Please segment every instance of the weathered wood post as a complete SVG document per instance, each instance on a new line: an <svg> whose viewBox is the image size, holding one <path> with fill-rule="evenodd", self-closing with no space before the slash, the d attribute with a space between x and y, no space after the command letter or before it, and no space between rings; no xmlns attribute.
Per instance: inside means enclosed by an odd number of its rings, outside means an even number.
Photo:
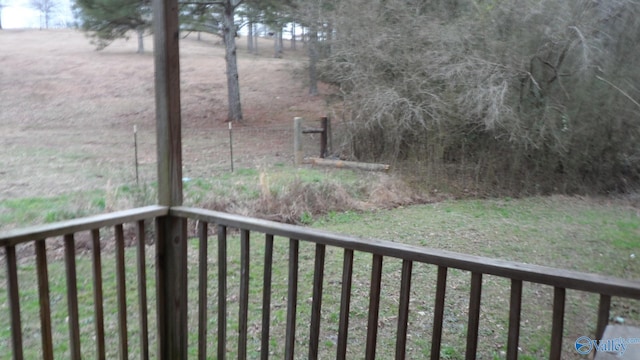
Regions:
<svg viewBox="0 0 640 360"><path fill-rule="evenodd" d="M182 185L181 122L180 99L180 83L178 5L177 0L153 0L153 9L155 81L156 107L158 191L158 205L179 206L183 202ZM187 359L187 322L186 221L169 215L157 220L156 259L158 338L158 359Z"/></svg>
<svg viewBox="0 0 640 360"><path fill-rule="evenodd" d="M327 125L326 129L327 137L327 155L331 154L333 150L332 137L332 131L331 118L330 120L327 116Z"/></svg>
<svg viewBox="0 0 640 360"><path fill-rule="evenodd" d="M329 124L328 117L325 116L320 119L321 123L322 132L321 133L321 141L320 158L325 158L328 154L328 146L327 148L328 140L328 132Z"/></svg>
<svg viewBox="0 0 640 360"><path fill-rule="evenodd" d="M303 161L302 140L302 117L295 117L294 120L294 163L297 167L297 165L301 165Z"/></svg>

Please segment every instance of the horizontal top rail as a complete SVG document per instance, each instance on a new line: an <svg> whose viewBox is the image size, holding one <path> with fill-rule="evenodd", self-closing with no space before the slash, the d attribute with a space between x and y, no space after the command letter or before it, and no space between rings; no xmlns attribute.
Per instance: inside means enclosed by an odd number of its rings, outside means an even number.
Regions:
<svg viewBox="0 0 640 360"><path fill-rule="evenodd" d="M153 205L145 207L92 216L49 224L36 226L13 230L5 232L0 232L0 247L15 245L36 239L42 239L59 236L104 227L130 222L135 222L141 220L167 215L169 211L169 207Z"/></svg>
<svg viewBox="0 0 640 360"><path fill-rule="evenodd" d="M375 239L364 239L313 229L243 216L187 207L172 207L169 213L173 216L195 219L212 223L306 241L408 260L492 275L558 287L627 298L640 299L640 281L633 281L594 274L490 258L410 245Z"/></svg>

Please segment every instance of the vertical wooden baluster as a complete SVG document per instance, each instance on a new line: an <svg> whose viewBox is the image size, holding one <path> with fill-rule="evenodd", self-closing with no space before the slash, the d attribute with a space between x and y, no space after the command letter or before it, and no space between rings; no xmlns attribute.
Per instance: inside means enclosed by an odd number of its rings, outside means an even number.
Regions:
<svg viewBox="0 0 640 360"><path fill-rule="evenodd" d="M239 313L238 336L238 359L246 359L247 355L248 307L249 284L250 266L250 234L249 230L242 229L241 232L241 255L240 253L241 261L240 288L239 293Z"/></svg>
<svg viewBox="0 0 640 360"><path fill-rule="evenodd" d="M342 285L341 297L340 314L338 337L337 354L336 358L339 360L345 360L346 356L348 333L349 317L353 267L353 261L354 251L351 249L345 249L343 262Z"/></svg>
<svg viewBox="0 0 640 360"><path fill-rule="evenodd" d="M563 288L555 287L554 291L552 329L551 338L550 353L549 360L561 360L563 331L565 307L565 302L566 290Z"/></svg>
<svg viewBox="0 0 640 360"><path fill-rule="evenodd" d="M11 332L13 352L13 358L17 360L23 360L23 352L22 335L21 322L20 301L18 284L17 267L15 248L14 244L6 246L7 280L9 299L9 306L11 321Z"/></svg>
<svg viewBox="0 0 640 360"><path fill-rule="evenodd" d="M273 252L274 236L272 235L266 234L265 239L265 255L264 268L263 291L262 314L262 326L261 349L261 360L267 360L269 356L270 315L271 297L272 266L273 262Z"/></svg>
<svg viewBox="0 0 640 360"><path fill-rule="evenodd" d="M286 338L285 341L285 360L294 360L294 354L296 326L297 297L298 277L298 267L299 241L295 239L290 239L289 254L289 271L288 288L287 311Z"/></svg>
<svg viewBox="0 0 640 360"><path fill-rule="evenodd" d="M521 313L521 309L522 289L523 285L521 280L512 279L511 284L510 310L509 317L509 327L507 349L507 359L512 360L517 360L518 354L519 336Z"/></svg>
<svg viewBox="0 0 640 360"><path fill-rule="evenodd" d="M207 344L207 292L208 250L208 226L207 222L201 221L198 224L199 248L199 266L198 297L198 320L198 360L206 360Z"/></svg>
<svg viewBox="0 0 640 360"><path fill-rule="evenodd" d="M376 359L375 358L377 339L378 322L380 299L382 269L383 257L374 253L372 261L369 310L366 345L365 355L365 359L370 360Z"/></svg>
<svg viewBox="0 0 640 360"><path fill-rule="evenodd" d="M146 257L145 224L143 219L137 222L137 255L138 291L140 338L140 358L143 360L149 360L148 324L147 299L146 268Z"/></svg>
<svg viewBox="0 0 640 360"><path fill-rule="evenodd" d="M400 360L405 359L406 353L406 341L408 326L409 307L411 286L412 268L412 261L407 260L403 260L402 267L401 284L399 304L398 326L396 344L396 360Z"/></svg>
<svg viewBox="0 0 640 360"><path fill-rule="evenodd" d="M119 355L121 359L128 359L128 354L127 320L126 289L125 262L124 255L124 241L123 226L120 224L115 226L116 265L117 298L119 347Z"/></svg>
<svg viewBox="0 0 640 360"><path fill-rule="evenodd" d="M70 351L71 359L76 360L80 360L81 356L79 322L78 308L76 271L75 254L75 243L73 234L66 234L64 238L65 259L66 269L67 295L69 322Z"/></svg>
<svg viewBox="0 0 640 360"><path fill-rule="evenodd" d="M218 225L218 340L217 359L222 360L226 359L226 307L227 285L227 227L222 225Z"/></svg>
<svg viewBox="0 0 640 360"><path fill-rule="evenodd" d="M165 284L166 280L163 274L166 263L166 253L164 244L168 241L167 236L167 231L166 227L167 217L157 217L154 222L155 222L156 237L155 242L155 263L156 269L155 273L156 281L156 312L158 332L157 333L158 338L157 353L156 355L159 360L165 360L167 356L163 356L163 351L167 346L164 344L167 332L167 313L162 310L168 307L164 304L166 303L163 290L166 286Z"/></svg>
<svg viewBox="0 0 640 360"><path fill-rule="evenodd" d="M49 295L48 268L46 254L46 245L45 240L39 240L35 242L35 248L37 267L38 284L40 311L40 323L42 343L42 358L48 360L53 360L52 332L51 331L50 300Z"/></svg>
<svg viewBox="0 0 640 360"><path fill-rule="evenodd" d="M106 358L105 336L104 327L103 292L101 253L100 234L99 229L91 229L92 245L92 272L94 285L93 288L95 330L96 332L96 357L100 360L105 360Z"/></svg>
<svg viewBox="0 0 640 360"><path fill-rule="evenodd" d="M444 316L444 310L446 290L446 284L448 267L438 266L436 295L435 298L434 315L431 353L431 360L436 360L440 359L440 353L442 334L442 328Z"/></svg>
<svg viewBox="0 0 640 360"><path fill-rule="evenodd" d="M467 343L465 357L466 360L475 360L476 358L479 323L481 299L482 281L482 273L476 273L472 273L469 306L467 338Z"/></svg>
<svg viewBox="0 0 640 360"><path fill-rule="evenodd" d="M611 296L609 295L601 294L600 297L598 312L597 324L595 336L596 339L601 339L604 334L605 329L609 321L609 317L611 300Z"/></svg>
<svg viewBox="0 0 640 360"><path fill-rule="evenodd" d="M316 244L314 270L313 290L310 328L309 355L309 359L318 359L318 352L320 329L320 323L322 299L325 256L326 252L326 246L321 244Z"/></svg>

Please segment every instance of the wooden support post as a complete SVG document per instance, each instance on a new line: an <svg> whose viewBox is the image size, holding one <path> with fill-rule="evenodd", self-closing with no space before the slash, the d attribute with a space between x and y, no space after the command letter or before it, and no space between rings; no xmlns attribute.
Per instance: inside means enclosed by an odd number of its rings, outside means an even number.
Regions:
<svg viewBox="0 0 640 360"><path fill-rule="evenodd" d="M294 120L294 163L297 167L303 163L302 138L302 117L295 117Z"/></svg>
<svg viewBox="0 0 640 360"><path fill-rule="evenodd" d="M177 0L154 0L153 4L154 48L158 174L158 205L179 206L183 202L182 185L181 122L180 103L180 82L178 4ZM187 346L187 325L186 220L165 216L157 220L156 259L158 333L158 358L162 360L169 359L188 359Z"/></svg>

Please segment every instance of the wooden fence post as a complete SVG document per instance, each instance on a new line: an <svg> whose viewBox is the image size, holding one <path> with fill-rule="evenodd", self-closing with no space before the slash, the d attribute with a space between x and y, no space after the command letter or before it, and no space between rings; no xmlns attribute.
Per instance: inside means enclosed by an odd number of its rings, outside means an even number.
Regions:
<svg viewBox="0 0 640 360"><path fill-rule="evenodd" d="M302 138L302 117L295 117L294 120L294 164L297 166L303 164Z"/></svg>
<svg viewBox="0 0 640 360"><path fill-rule="evenodd" d="M320 158L324 158L327 157L328 153L328 146L327 148L328 140L328 127L329 129L328 121L328 117L325 116L320 119L321 123L322 132L321 133L321 143Z"/></svg>
<svg viewBox="0 0 640 360"><path fill-rule="evenodd" d="M333 150L332 137L332 130L331 119L327 117L327 125L326 129L327 137L327 155L331 154Z"/></svg>

